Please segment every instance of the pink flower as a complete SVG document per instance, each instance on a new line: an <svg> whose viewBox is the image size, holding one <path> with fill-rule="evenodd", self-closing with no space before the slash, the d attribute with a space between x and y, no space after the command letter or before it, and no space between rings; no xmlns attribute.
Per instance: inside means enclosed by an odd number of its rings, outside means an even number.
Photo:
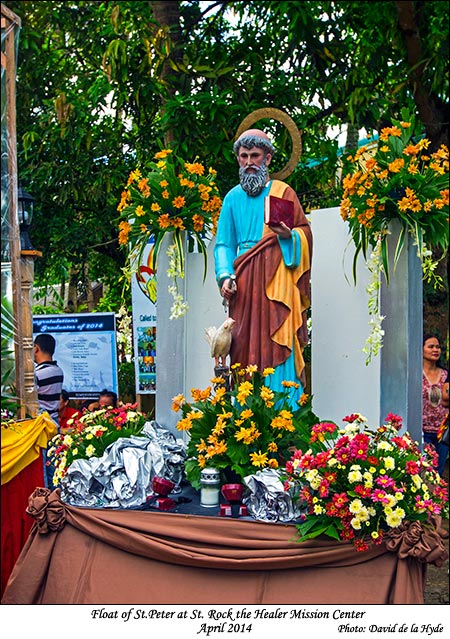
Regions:
<svg viewBox="0 0 450 639"><path fill-rule="evenodd" d="M376 479L375 482L376 484L385 488L389 488L396 489L395 480L390 477L386 475L385 476L381 476Z"/></svg>
<svg viewBox="0 0 450 639"><path fill-rule="evenodd" d="M385 491L381 489L375 489L374 491L373 489L371 496L372 500L376 502L386 503L390 502L386 495Z"/></svg>

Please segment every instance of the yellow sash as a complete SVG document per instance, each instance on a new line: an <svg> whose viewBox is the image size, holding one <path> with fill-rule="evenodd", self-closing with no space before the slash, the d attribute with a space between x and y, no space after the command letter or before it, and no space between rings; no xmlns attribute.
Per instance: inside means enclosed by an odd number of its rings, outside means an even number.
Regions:
<svg viewBox="0 0 450 639"><path fill-rule="evenodd" d="M301 346L297 337L297 330L303 325L302 313L309 305L309 299L303 299L297 286L299 279L310 267L310 259L308 242L303 230L298 228L291 231L299 236L301 244L301 256L299 266L292 269L286 267L282 258L273 278L268 284L266 292L269 299L283 303L290 311L286 319L280 327L272 337L275 342L294 350L294 360L298 379L305 366ZM269 193L278 197L282 197L287 185L280 181L274 180Z"/></svg>

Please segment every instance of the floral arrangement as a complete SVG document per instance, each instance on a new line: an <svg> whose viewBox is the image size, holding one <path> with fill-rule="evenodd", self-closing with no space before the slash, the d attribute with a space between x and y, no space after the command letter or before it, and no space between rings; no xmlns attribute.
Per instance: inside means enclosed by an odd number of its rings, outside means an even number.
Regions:
<svg viewBox="0 0 450 639"><path fill-rule="evenodd" d="M187 445L185 469L187 479L195 488L199 488L201 470L206 467L231 470L242 478L265 468L277 469L290 458L290 447L297 447L306 441L311 427L317 420L311 409L311 397L303 393L297 405L292 406L292 391L299 387L298 383L285 381L283 392L270 390L266 383L274 372L272 368L259 372L256 366L242 367L238 364L231 366L231 390L223 376L211 379L214 389L210 385L204 390L192 389L192 403L186 401L182 394L174 397L172 407L175 412L181 411L182 416L177 425L177 430L189 432L190 439Z"/></svg>
<svg viewBox="0 0 450 639"><path fill-rule="evenodd" d="M362 253L372 277L367 287L371 331L363 350L367 355L367 364L382 346L383 331L381 327L383 319L379 312L380 273L389 281L388 235L392 232L391 222L396 219L401 227L393 258L394 269L402 251L408 232L413 236L425 278L438 286L441 280L435 273L437 262L431 258L431 248L437 249L444 255L448 248L449 191L448 186L449 155L448 148L443 144L436 152L428 153L429 139L415 135L414 121L405 110L402 114L403 121L393 121L393 125L382 129L375 150L372 143L362 147L352 156L347 157L349 172L343 177L343 196L340 209L342 218L349 224L351 236L356 248L353 263L353 276L356 281L356 265L359 254ZM369 256L369 245L372 249Z"/></svg>
<svg viewBox="0 0 450 639"><path fill-rule="evenodd" d="M380 544L388 532L398 528L404 523L417 521L425 523L437 515L448 517L448 497L445 483L434 468L437 463L436 454L432 447L427 447L423 453L407 432L401 435L402 419L389 413L385 424L373 432L367 427L367 419L357 413L344 418L345 428L339 430L336 424L331 422L318 423L312 427L309 446L295 452L285 467L285 487L296 492L299 504L306 508L308 515L304 521L297 525L300 542L323 534L338 540L352 540L357 550L362 551L367 549L371 543Z"/></svg>
<svg viewBox="0 0 450 639"><path fill-rule="evenodd" d="M56 486L63 480L70 465L77 459L88 459L102 456L108 446L120 438L140 435L145 424L148 420L148 416L136 410L136 404L125 404L116 408L103 408L95 411L76 414L66 423L71 430L66 434L57 434L49 443L48 455L50 462L54 464L55 470L53 482Z"/></svg>
<svg viewBox="0 0 450 639"><path fill-rule="evenodd" d="M407 231L412 234L418 247L419 258L423 259L426 248L437 247L444 253L448 247L448 228L449 194L448 184L449 156L448 148L443 144L435 153L428 154L429 139L416 137L412 121L394 121L393 126L382 129L375 153L362 161L362 157L367 153L368 147L361 147L354 155L349 157L350 171L343 179L343 198L341 202L341 217L349 223L352 237L356 247L355 261L360 250L366 259L369 244L373 247L381 240L381 253L385 277L389 280L387 237L390 232L389 225L395 219L399 221L401 229L394 257L395 265L403 247Z"/></svg>
<svg viewBox="0 0 450 639"><path fill-rule="evenodd" d="M206 240L215 234L222 201L215 181L216 171L212 168L206 169L197 159L192 162L185 161L175 155L171 149L163 149L156 154L144 173L139 169L134 170L130 175L125 189L122 193L121 200L117 208L120 214L119 230L119 243L123 245L131 245L131 261L136 259L139 263L143 250L150 240L154 242L152 253L152 268L156 270L157 258L162 240L167 233L171 233L174 237L169 249L169 263L168 276L175 282L168 288L174 299L171 317L179 317L186 312L187 306L178 291L177 278L184 277L184 232L187 233L189 250L193 250L195 245L204 256L204 272L206 276L207 265Z"/></svg>

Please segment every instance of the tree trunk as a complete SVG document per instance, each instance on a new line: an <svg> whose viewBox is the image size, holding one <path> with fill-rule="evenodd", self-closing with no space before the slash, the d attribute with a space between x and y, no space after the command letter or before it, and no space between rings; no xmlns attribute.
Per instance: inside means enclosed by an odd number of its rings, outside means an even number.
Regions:
<svg viewBox="0 0 450 639"><path fill-rule="evenodd" d="M344 153L348 153L356 151L358 149L359 139L359 129L354 125L349 123L347 126L347 130L345 148Z"/></svg>
<svg viewBox="0 0 450 639"><path fill-rule="evenodd" d="M180 14L179 5L178 1L155 1L150 2L155 20L160 27L166 32L166 36L172 43L167 52L166 57L163 63L160 77L166 84L169 97L174 95L176 87L176 72L171 66L169 60L171 59L175 62L180 59L181 53L180 45L181 41ZM167 147L174 139L174 131L171 129L164 134L164 143ZM161 111L163 115L166 99L161 97ZM154 29L157 36L158 27Z"/></svg>
<svg viewBox="0 0 450 639"><path fill-rule="evenodd" d="M407 54L407 59L410 69L409 81L420 118L424 124L427 136L431 142L431 149L436 150L442 144L448 144L448 124L447 105L442 110L436 103L423 83L422 78L423 71L427 62L423 57L422 47L418 25L416 5L420 4L410 0L397 0L396 3L399 29L402 34Z"/></svg>

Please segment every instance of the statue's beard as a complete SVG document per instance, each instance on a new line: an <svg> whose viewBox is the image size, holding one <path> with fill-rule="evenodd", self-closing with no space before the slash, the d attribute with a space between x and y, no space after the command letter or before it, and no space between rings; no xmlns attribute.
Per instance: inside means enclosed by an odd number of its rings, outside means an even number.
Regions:
<svg viewBox="0 0 450 639"><path fill-rule="evenodd" d="M254 166L250 167L256 171L255 173L247 173L248 167L241 167L239 170L240 183L244 191L250 196L254 197L260 194L266 185L269 178L268 168L265 164L258 167Z"/></svg>

